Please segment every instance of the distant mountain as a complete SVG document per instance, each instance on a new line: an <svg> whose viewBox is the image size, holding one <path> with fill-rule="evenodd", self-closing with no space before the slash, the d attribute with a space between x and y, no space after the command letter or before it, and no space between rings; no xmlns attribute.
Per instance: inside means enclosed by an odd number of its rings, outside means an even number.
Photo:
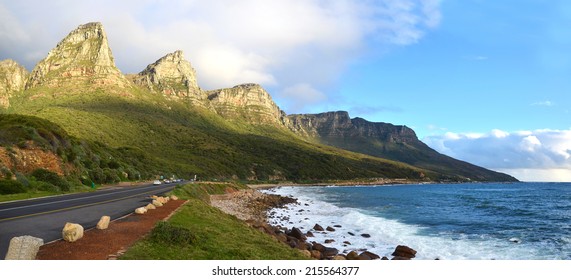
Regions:
<svg viewBox="0 0 571 280"><path fill-rule="evenodd" d="M413 130L405 126L396 126L392 124L379 122L370 122L361 118L350 118L348 112L340 111L317 114L288 115L291 122L292 128L298 133L317 140L322 143L347 150L406 163L417 167L448 175L450 179L463 178L467 180L484 181L509 181L515 179L508 175L490 170L440 154L419 140Z"/></svg>
<svg viewBox="0 0 571 280"><path fill-rule="evenodd" d="M205 91L199 87L195 71L180 51L168 54L148 66L138 74L123 75L116 66L101 23L89 23L80 26L63 39L29 74L20 66L10 61L0 63L0 102L4 108L1 113L31 115L49 120L62 128L73 138L101 144L108 149L128 150L133 152L116 154L121 158L114 167L127 166L138 174L151 174L174 173L189 176L193 174L214 179L266 180L292 180L296 181L350 179L406 178L418 180L493 181L513 181L512 177L487 170L439 154L419 141L413 131L407 127L371 122L361 119L350 119L347 113L339 112L310 115L286 115L275 103L268 92L258 84L244 84L229 88ZM149 167L141 167L139 162L152 161Z"/></svg>

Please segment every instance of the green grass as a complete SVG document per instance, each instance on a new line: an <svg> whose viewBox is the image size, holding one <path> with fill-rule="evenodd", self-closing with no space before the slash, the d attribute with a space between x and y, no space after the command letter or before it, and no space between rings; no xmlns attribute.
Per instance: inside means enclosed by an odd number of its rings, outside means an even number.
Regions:
<svg viewBox="0 0 571 280"><path fill-rule="evenodd" d="M37 191L33 192L30 192L14 194L4 195L0 195L0 202L6 202L11 201L28 199L37 198L55 195L58 195L59 193L43 191Z"/></svg>
<svg viewBox="0 0 571 280"><path fill-rule="evenodd" d="M189 201L181 209L166 222L161 222L149 236L139 241L124 254L120 259L141 260L155 259L170 260L275 260L306 259L299 251L279 242L268 235L250 227L242 221L211 206L207 203L204 195L222 193L227 187L240 188L244 186L221 184L210 185L204 184L189 184L177 188L174 193ZM174 233L177 233L183 237L176 237Z"/></svg>

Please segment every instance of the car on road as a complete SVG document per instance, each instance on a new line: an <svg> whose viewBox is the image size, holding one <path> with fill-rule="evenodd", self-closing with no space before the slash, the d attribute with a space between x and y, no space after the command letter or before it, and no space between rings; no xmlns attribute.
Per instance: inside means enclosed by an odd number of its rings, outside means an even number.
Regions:
<svg viewBox="0 0 571 280"><path fill-rule="evenodd" d="M153 185L160 185L161 183L161 181L159 180L154 180Z"/></svg>

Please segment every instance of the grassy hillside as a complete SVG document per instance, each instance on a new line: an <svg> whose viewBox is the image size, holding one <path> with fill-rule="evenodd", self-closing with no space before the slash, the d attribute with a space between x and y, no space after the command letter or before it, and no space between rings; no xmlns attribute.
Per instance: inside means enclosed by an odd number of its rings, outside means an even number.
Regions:
<svg viewBox="0 0 571 280"><path fill-rule="evenodd" d="M137 148L112 148L104 144L71 136L59 125L41 118L30 116L11 114L0 114L0 195L9 195L2 200L26 198L64 192L90 190L94 184L113 183L128 180L132 181L151 178L165 169L151 159L148 154ZM18 195L26 192L26 196Z"/></svg>
<svg viewBox="0 0 571 280"><path fill-rule="evenodd" d="M224 213L208 204L209 194L223 193L230 185L211 185L189 184L178 188L173 191L178 197L189 200L182 209L165 222L160 222L147 237L139 241L124 254L120 259L143 260L153 259L190 260L194 259L211 260L283 260L287 259L296 260L307 259L294 249L273 239L268 235L247 225L233 216Z"/></svg>
<svg viewBox="0 0 571 280"><path fill-rule="evenodd" d="M101 88L72 86L68 88L35 88L17 95L10 100L12 106L4 112L11 114L15 113L35 116L52 121L60 126L73 137L95 143L100 143L117 151L127 151L135 155L152 171L175 174L186 177L196 174L202 179L224 180L228 179L274 181L279 180L305 181L331 179L379 178L419 178L424 175L437 180L438 174L409 166L405 164L349 152L336 148L306 142L288 130L270 125L253 125L237 120L227 120L204 108L193 106L183 100L171 100L138 88Z"/></svg>

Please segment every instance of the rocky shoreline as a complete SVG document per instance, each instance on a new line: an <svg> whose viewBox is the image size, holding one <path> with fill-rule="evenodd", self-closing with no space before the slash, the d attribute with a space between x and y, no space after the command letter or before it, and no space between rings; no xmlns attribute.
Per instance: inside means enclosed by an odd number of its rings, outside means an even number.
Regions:
<svg viewBox="0 0 571 280"><path fill-rule="evenodd" d="M249 189L229 193L222 195L210 195L211 205L244 221L254 228L271 236L277 241L284 243L293 248L300 250L302 254L309 258L321 260L373 260L377 259L388 260L408 260L413 259L416 255L416 250L403 245L398 245L390 256L380 256L365 249L347 251L342 248L331 247L330 243L336 242L332 239L326 239L324 244L314 241L310 241L316 234L325 235L329 232L333 232L343 227L341 225L323 226L317 224L311 229L307 230L300 228L293 227L289 228L283 225L269 225L269 218L275 218L275 212L271 209L287 207L292 204L299 204L295 198L263 193L253 189ZM279 217L283 224L287 224L290 217ZM359 238L369 238L370 234L362 233ZM345 240L343 246L351 245L351 241ZM348 232L350 236L358 238L354 233Z"/></svg>

